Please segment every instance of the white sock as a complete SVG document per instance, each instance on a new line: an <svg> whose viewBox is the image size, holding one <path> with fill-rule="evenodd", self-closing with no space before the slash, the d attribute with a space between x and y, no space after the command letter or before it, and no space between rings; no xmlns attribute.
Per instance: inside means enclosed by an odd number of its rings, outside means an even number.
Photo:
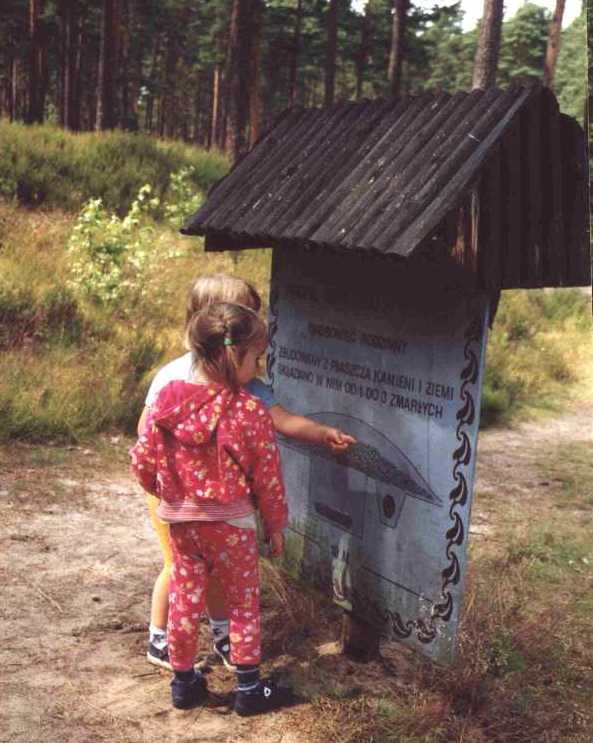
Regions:
<svg viewBox="0 0 593 743"><path fill-rule="evenodd" d="M230 629L229 626L229 619L218 620L214 620L209 617L209 622L212 632L214 641L216 642L224 638L228 637Z"/></svg>
<svg viewBox="0 0 593 743"><path fill-rule="evenodd" d="M160 650L167 646L167 641L166 630L161 628L157 627L151 623L149 627L149 635L150 641L156 648Z"/></svg>

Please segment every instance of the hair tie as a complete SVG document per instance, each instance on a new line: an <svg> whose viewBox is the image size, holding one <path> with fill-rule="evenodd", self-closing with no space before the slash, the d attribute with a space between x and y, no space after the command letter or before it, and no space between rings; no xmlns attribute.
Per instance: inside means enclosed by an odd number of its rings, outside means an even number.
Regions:
<svg viewBox="0 0 593 743"><path fill-rule="evenodd" d="M223 341L223 345L226 347L235 345L234 344L234 341L230 338L229 337L225 337Z"/></svg>

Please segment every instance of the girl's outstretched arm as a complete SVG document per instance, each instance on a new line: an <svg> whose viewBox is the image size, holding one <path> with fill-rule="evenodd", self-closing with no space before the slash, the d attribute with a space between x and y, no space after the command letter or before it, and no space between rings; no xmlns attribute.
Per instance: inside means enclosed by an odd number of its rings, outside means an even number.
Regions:
<svg viewBox="0 0 593 743"><path fill-rule="evenodd" d="M280 405L276 404L269 409L276 431L288 437L293 438L309 443L327 446L331 450L336 453L344 451L350 446L357 442L355 438L339 429L319 423L309 418L291 413Z"/></svg>

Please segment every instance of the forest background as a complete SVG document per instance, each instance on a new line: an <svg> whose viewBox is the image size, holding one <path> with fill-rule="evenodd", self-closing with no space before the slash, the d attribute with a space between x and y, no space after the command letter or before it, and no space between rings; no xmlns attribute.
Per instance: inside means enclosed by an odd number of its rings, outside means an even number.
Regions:
<svg viewBox="0 0 593 743"><path fill-rule="evenodd" d="M0 116L30 123L51 120L73 131L120 128L190 141L197 146L227 148L232 142L239 117L246 118L247 140L253 143L273 118L289 105L326 106L339 99L350 100L436 91L470 90L480 26L464 34L462 3L440 3L428 10L406 0L368 0L363 8L351 0L107 0L5 0L0 11ZM495 83L503 88L513 81L525 82L551 76L562 110L584 123L586 79L585 9L561 34L559 60L544 64L552 14L540 5L525 2L514 16L504 22ZM498 5L498 0L486 0L484 18ZM562 17L565 1L558 0L554 15Z"/></svg>

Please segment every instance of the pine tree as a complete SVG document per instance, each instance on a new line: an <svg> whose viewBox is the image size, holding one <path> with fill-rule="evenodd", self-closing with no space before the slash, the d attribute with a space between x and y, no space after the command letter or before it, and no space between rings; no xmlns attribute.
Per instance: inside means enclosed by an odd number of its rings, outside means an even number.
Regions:
<svg viewBox="0 0 593 743"><path fill-rule="evenodd" d="M572 24L562 32L561 45L555 72L555 91L561 110L580 121L582 120L587 98L587 65L588 63L593 74L593 49L587 54L586 17L584 9L580 16L574 20ZM593 40L589 35L589 45L593 47ZM589 86L589 95L593 89Z"/></svg>
<svg viewBox="0 0 593 743"><path fill-rule="evenodd" d="M548 32L549 16L545 9L532 3L527 3L509 20L503 24L501 46L499 55L498 74L498 85L507 87L512 81L519 82L525 82L542 79L544 59Z"/></svg>
<svg viewBox="0 0 593 743"><path fill-rule="evenodd" d="M565 0L556 0L555 12L550 26L547 46L544 63L544 84L553 89L555 68L560 47L560 42L563 16L565 5Z"/></svg>
<svg viewBox="0 0 593 743"><path fill-rule="evenodd" d="M329 4L327 12L327 32L324 89L324 106L333 105L335 94L336 64L337 52L338 27L339 5L339 0L329 0Z"/></svg>
<svg viewBox="0 0 593 743"><path fill-rule="evenodd" d="M484 8L480 26L478 46L475 59L472 86L474 88L487 88L495 85L500 43L502 21L503 15L503 0L484 0Z"/></svg>
<svg viewBox="0 0 593 743"><path fill-rule="evenodd" d="M96 128L101 130L110 129L115 126L115 107L114 72L116 67L117 45L117 20L118 0L103 0L103 12L101 28L100 54L98 72L98 90L97 105Z"/></svg>
<svg viewBox="0 0 593 743"><path fill-rule="evenodd" d="M400 93L402 64L404 52L404 43L408 5L408 0L393 0L393 18L390 51L389 53L388 74L387 74L391 95L397 97Z"/></svg>

